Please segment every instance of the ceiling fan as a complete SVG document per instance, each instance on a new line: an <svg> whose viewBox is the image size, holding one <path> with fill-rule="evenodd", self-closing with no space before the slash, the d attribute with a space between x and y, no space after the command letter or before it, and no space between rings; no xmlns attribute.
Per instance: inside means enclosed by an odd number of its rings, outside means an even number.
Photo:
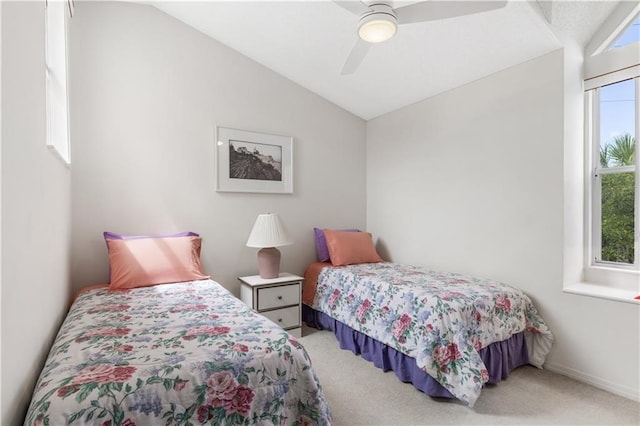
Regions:
<svg viewBox="0 0 640 426"><path fill-rule="evenodd" d="M347 10L359 16L358 37L341 71L342 75L352 74L362 62L372 44L386 41L395 35L398 25L444 19L483 12L502 8L507 4L507 0L497 1L487 1L469 0L465 1L453 0L428 0L393 8L390 1L342 1L334 0L335 3Z"/></svg>

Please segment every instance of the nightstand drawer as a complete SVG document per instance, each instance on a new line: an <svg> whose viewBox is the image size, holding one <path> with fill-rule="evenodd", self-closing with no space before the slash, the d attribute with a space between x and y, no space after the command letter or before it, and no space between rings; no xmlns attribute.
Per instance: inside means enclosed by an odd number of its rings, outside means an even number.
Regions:
<svg viewBox="0 0 640 426"><path fill-rule="evenodd" d="M291 285L287 285L265 288L257 288L258 297L257 310L259 311L292 305L298 305L300 302L300 283L296 283Z"/></svg>
<svg viewBox="0 0 640 426"><path fill-rule="evenodd" d="M300 309L299 305L286 308L263 312L260 313L284 329L296 327L300 327Z"/></svg>

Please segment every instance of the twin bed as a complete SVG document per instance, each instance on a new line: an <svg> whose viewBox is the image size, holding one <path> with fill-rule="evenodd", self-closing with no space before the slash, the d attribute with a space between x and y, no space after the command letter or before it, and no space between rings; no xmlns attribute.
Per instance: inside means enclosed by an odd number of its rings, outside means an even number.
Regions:
<svg viewBox="0 0 640 426"><path fill-rule="evenodd" d="M201 239L197 234L189 232L160 237L128 236L104 233L109 253L110 284L88 289L76 297L57 335L36 385L24 425L161 425L231 424L331 425L330 410L307 353L299 341L277 325L252 310L223 287L204 274L200 262Z"/></svg>
<svg viewBox="0 0 640 426"><path fill-rule="evenodd" d="M474 405L486 383L494 384L507 377L514 368L526 364L542 367L553 342L553 336L527 295L515 287L499 282L460 274L431 271L418 267L383 261L375 250L370 233L353 230L338 231L314 228L318 262L311 264L306 270L303 291L303 319L309 326L333 331L342 348L351 350L385 371L393 370L400 380L411 383L429 396L456 398L470 406Z"/></svg>
<svg viewBox="0 0 640 426"><path fill-rule="evenodd" d="M332 422L329 406L306 351L298 340L264 317L256 313L220 285L202 273L200 262L200 237L189 232L165 237L124 237L105 233L109 250L111 284L86 290L77 296L57 336L37 382L25 422L30 425L87 424L115 425L168 424L257 424L326 425ZM334 331L341 345L386 370L393 370L402 381L409 382L430 396L456 398L473 407L485 383L496 383L518 366L529 363L541 367L554 339L528 297L519 289L492 281L460 275L431 272L415 267L382 261L372 247L370 233L327 233L331 258L308 266L303 291L303 318L310 326Z"/></svg>

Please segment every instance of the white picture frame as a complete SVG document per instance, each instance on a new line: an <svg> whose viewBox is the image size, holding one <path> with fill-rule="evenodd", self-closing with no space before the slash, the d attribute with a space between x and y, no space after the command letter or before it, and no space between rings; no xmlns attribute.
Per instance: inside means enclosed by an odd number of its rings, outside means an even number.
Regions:
<svg viewBox="0 0 640 426"><path fill-rule="evenodd" d="M293 140L292 136L287 136L216 126L216 192L225 192L270 193L289 194L293 193Z"/></svg>

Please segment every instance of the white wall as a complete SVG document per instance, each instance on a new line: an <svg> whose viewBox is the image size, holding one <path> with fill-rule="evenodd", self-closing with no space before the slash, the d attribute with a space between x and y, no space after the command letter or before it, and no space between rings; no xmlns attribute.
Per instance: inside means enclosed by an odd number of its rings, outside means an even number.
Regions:
<svg viewBox="0 0 640 426"><path fill-rule="evenodd" d="M108 262L102 234L105 230L123 233L165 233L187 230L198 231L203 237L203 265L208 274L237 293L237 276L256 274L256 250L244 245L258 213L278 212L296 244L282 248L282 270L302 274L306 265L316 257L311 230L315 226L364 227L366 206L366 123L360 119L152 7L117 2L109 3L77 2L71 37L71 71L72 155L74 166L72 177L72 275L74 289L107 280ZM294 195L215 193L214 130L216 125L288 135L294 138Z"/></svg>
<svg viewBox="0 0 640 426"><path fill-rule="evenodd" d="M379 246L392 260L442 270L453 270L506 281L523 289L530 295L555 335L556 341L547 362L548 367L631 398L639 398L640 321L638 305L629 304L563 293L564 205L563 195L565 126L573 125L564 121L564 52L560 50L370 121L367 125L367 229L380 237ZM577 133L567 128L566 135Z"/></svg>
<svg viewBox="0 0 640 426"><path fill-rule="evenodd" d="M44 2L2 2L2 181L2 297L1 301L2 333L2 392L0 424L5 425L21 423L36 380L55 334L65 313L70 295L69 272L70 237L70 171L57 156L46 147L45 135L44 22Z"/></svg>

